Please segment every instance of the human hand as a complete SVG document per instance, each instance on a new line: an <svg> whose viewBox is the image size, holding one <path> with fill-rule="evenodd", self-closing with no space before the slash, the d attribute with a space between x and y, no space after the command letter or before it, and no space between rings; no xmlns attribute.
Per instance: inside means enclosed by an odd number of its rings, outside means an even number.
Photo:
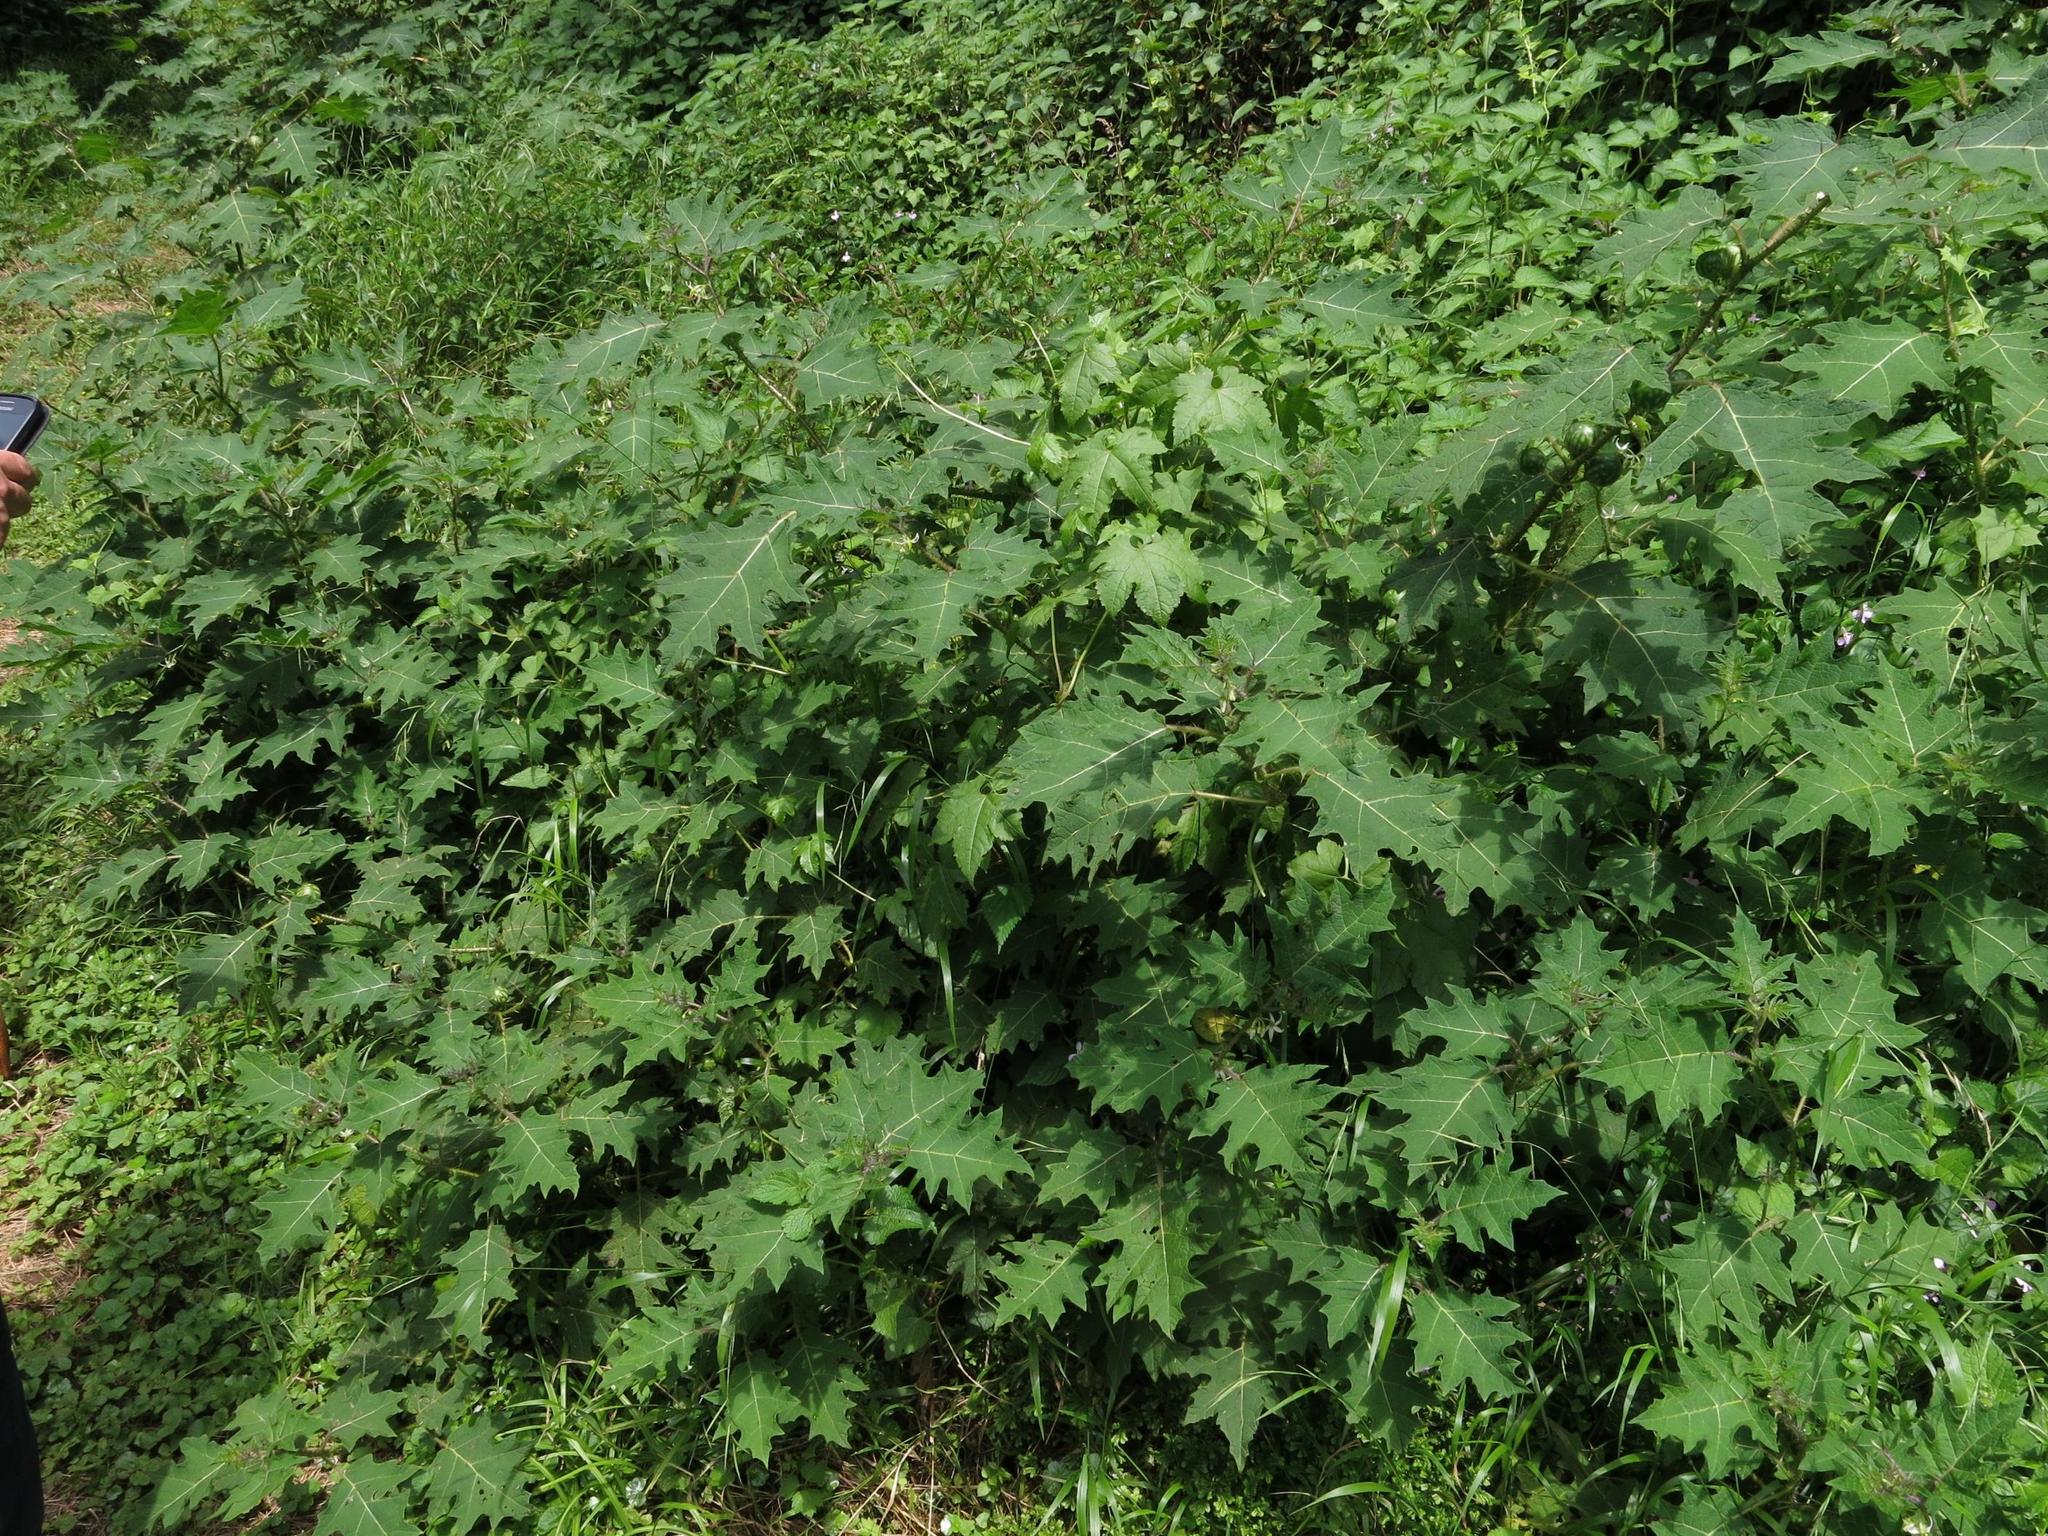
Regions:
<svg viewBox="0 0 2048 1536"><path fill-rule="evenodd" d="M12 518L26 515L30 509L33 490L40 477L35 467L22 455L0 451L0 548L5 546Z"/></svg>

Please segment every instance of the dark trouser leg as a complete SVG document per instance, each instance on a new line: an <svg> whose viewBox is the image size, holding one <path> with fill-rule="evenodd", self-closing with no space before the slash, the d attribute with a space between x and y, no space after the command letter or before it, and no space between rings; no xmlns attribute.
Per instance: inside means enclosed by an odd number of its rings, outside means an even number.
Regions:
<svg viewBox="0 0 2048 1536"><path fill-rule="evenodd" d="M19 1371L13 1353L4 1307L0 1307L0 1536L41 1536L43 1508L36 1448Z"/></svg>

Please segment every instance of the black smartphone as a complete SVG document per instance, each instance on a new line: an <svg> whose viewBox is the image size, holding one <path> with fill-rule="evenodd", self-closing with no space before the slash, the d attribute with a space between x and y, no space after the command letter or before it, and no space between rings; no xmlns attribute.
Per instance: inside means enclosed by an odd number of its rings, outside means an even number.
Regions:
<svg viewBox="0 0 2048 1536"><path fill-rule="evenodd" d="M0 393L0 450L26 454L39 437L50 419L48 409L40 400L28 395Z"/></svg>

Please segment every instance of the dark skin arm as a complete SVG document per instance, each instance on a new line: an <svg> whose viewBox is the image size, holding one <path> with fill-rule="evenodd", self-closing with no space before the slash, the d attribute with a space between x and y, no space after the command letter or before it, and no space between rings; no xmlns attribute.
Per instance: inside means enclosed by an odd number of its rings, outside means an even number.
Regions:
<svg viewBox="0 0 2048 1536"><path fill-rule="evenodd" d="M26 514L30 508L33 490L40 475L20 454L0 452L0 548L4 548L12 519ZM0 1080L13 1077L4 1017L0 1017Z"/></svg>
<svg viewBox="0 0 2048 1536"><path fill-rule="evenodd" d="M19 454L0 452L0 548L4 548L12 519L26 515L30 509L34 487L40 478L38 470Z"/></svg>

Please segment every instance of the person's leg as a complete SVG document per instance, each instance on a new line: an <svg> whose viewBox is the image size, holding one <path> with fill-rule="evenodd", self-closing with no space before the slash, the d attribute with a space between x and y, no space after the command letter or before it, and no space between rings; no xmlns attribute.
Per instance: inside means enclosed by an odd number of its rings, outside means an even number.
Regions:
<svg viewBox="0 0 2048 1536"><path fill-rule="evenodd" d="M41 1536L43 1514L42 1495L36 1447L26 1405L25 1394L13 1352L4 1309L0 1305L0 1536Z"/></svg>

